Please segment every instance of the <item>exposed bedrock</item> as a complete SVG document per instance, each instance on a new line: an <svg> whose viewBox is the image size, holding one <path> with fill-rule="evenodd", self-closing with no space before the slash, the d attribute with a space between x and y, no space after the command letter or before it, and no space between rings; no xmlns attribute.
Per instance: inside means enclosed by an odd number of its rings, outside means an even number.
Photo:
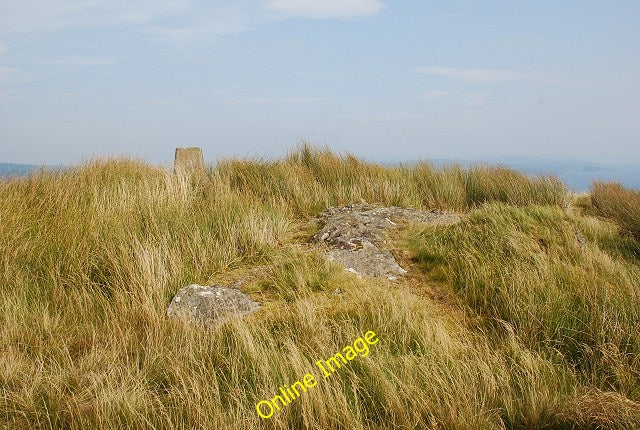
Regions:
<svg viewBox="0 0 640 430"><path fill-rule="evenodd" d="M396 228L399 223L406 222L414 222L434 224L450 224L460 221L460 215L441 211L421 211L412 209L396 207L378 207L364 203L337 207L330 207L322 212L311 221L320 225L321 230L313 236L312 241L319 244L324 244L328 246L327 255L328 259L344 266L346 270L355 274L376 277L385 277L392 280L406 272L397 262L389 250L385 249L385 238L387 230Z"/></svg>

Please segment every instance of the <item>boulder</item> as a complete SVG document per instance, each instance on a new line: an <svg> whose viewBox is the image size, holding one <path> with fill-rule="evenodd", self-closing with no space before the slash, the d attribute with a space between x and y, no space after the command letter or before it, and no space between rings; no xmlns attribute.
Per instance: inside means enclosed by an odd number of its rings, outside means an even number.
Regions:
<svg viewBox="0 0 640 430"><path fill-rule="evenodd" d="M180 289L173 298L167 310L167 317L178 319L192 325L207 326L216 326L231 318L250 314L262 307L247 295L236 289L223 286L203 286L192 284Z"/></svg>

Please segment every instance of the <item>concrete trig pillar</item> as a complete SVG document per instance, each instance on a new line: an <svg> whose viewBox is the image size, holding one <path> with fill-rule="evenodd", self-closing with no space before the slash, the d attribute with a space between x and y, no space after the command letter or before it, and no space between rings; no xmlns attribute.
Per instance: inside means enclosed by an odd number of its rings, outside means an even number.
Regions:
<svg viewBox="0 0 640 430"><path fill-rule="evenodd" d="M192 147L188 148L176 148L175 152L174 167L174 173L183 172L203 171L205 167L201 148L197 147Z"/></svg>

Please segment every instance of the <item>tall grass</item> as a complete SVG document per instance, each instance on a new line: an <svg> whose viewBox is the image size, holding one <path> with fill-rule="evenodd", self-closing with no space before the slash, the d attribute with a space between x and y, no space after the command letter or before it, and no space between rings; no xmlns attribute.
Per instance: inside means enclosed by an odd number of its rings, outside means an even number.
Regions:
<svg viewBox="0 0 640 430"><path fill-rule="evenodd" d="M609 183L595 182L592 187L591 194L591 202L596 214L610 218L614 220L628 233L633 236L636 240L640 240L640 191L626 189L619 183Z"/></svg>
<svg viewBox="0 0 640 430"><path fill-rule="evenodd" d="M624 253L602 250L596 242L611 232L606 225L574 218L559 208L535 206L521 208L495 203L473 211L460 223L445 230L427 229L416 234L410 241L418 260L428 273L444 267L450 286L469 308L486 318L487 327L500 327L504 321L529 348L547 354L575 368L583 380L603 390L617 391L640 402L640 335L637 329L640 322L640 268L635 260L626 258ZM579 229L585 234L585 245L578 240Z"/></svg>
<svg viewBox="0 0 640 430"><path fill-rule="evenodd" d="M0 181L0 425L7 428L188 428L273 429L590 428L600 425L633 428L637 423L636 333L631 330L636 318L637 265L622 252L616 253L616 236L583 217L566 215L567 194L563 185L551 178L531 179L512 171L487 167L437 169L430 165L386 167L304 146L279 161L225 160L201 175L177 175L142 163L125 160L101 160L61 173L40 172L27 178ZM461 225L420 235L415 248L419 259L438 253L432 263L453 269L446 272L465 304L442 303L417 295L405 284L355 278L325 260L319 251L299 240L301 223L328 205L346 204L361 199L377 204L472 211ZM261 311L208 332L166 319L166 307L177 289L189 283L209 284L241 279L241 288L263 304ZM274 396L281 385L295 381L314 368L314 362L334 354L369 329L381 338L367 357L360 357L268 420L261 419L254 410L257 401ZM594 225L586 251L572 242L573 224ZM476 315L502 318L504 330L490 329L476 322ZM440 287L424 276L424 287Z"/></svg>
<svg viewBox="0 0 640 430"><path fill-rule="evenodd" d="M304 145L282 160L268 161L227 160L220 163L217 169L233 190L251 194L260 199L284 204L298 216L312 216L327 206L340 205L362 200L372 203L422 208L464 211L490 201L500 201L519 206L533 204L556 205L564 207L568 204L569 196L567 189L560 181L551 177L530 178L509 169L478 166L466 169L456 166L439 169L425 162L414 165L387 167L361 161L350 155L342 156L323 150Z"/></svg>

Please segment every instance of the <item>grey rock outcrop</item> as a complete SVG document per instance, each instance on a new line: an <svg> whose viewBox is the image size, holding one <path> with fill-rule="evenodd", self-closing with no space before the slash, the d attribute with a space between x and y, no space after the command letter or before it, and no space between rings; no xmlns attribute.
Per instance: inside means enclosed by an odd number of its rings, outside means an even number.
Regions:
<svg viewBox="0 0 640 430"><path fill-rule="evenodd" d="M247 295L236 289L223 286L202 286L193 284L180 289L173 298L167 310L167 317L178 319L190 324L210 327L218 325L231 318L251 314L260 308L260 304L254 301Z"/></svg>
<svg viewBox="0 0 640 430"><path fill-rule="evenodd" d="M312 241L316 243L328 245L327 258L344 266L346 270L360 276L385 277L392 280L406 272L397 262L389 250L384 249L386 230L395 228L399 223L405 221L425 223L450 224L460 221L459 215L440 211L425 211L396 207L378 207L364 203L360 204L352 204L342 207L329 207L311 221L321 225L321 230L313 236Z"/></svg>

